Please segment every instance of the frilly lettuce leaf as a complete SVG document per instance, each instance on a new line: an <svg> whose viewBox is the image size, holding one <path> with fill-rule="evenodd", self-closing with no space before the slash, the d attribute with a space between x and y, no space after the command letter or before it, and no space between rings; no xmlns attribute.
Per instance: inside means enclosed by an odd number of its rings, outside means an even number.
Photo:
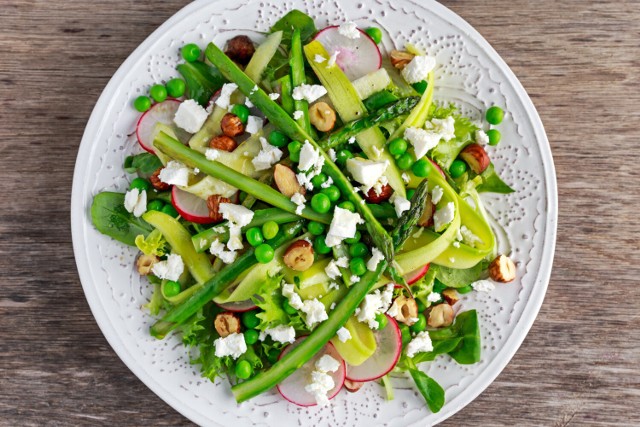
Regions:
<svg viewBox="0 0 640 427"><path fill-rule="evenodd" d="M135 240L135 244L141 252L147 255L163 256L166 252L166 241L164 237L160 231L155 228L145 239L145 235L140 235L136 236Z"/></svg>

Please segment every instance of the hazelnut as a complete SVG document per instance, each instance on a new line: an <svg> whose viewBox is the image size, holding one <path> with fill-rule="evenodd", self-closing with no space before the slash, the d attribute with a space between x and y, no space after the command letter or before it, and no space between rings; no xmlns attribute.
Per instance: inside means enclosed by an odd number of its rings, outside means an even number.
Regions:
<svg viewBox="0 0 640 427"><path fill-rule="evenodd" d="M234 137L240 135L244 132L244 125L238 116L234 114L230 113L226 113L223 117L221 121L221 128L224 134L229 137ZM225 150L228 151L233 151L231 150Z"/></svg>
<svg viewBox="0 0 640 427"><path fill-rule="evenodd" d="M274 170L274 181L279 191L285 196L289 198L293 196L294 194L299 193L303 195L306 193L306 189L299 184L295 172L290 168L281 164L276 164Z"/></svg>
<svg viewBox="0 0 640 427"><path fill-rule="evenodd" d="M236 141L232 138L226 135L219 135L212 138L209 144L210 148L218 149L219 150L231 152L235 150L238 145Z"/></svg>
<svg viewBox="0 0 640 427"><path fill-rule="evenodd" d="M154 188L155 189L159 191L165 191L169 189L170 185L161 181L159 177L160 172L161 172L164 167L160 167L153 173L149 179L151 183Z"/></svg>
<svg viewBox="0 0 640 427"><path fill-rule="evenodd" d="M215 317L214 326L219 335L224 338L233 333L240 333L241 329L240 322L239 318L234 314L230 312L226 312L220 313Z"/></svg>
<svg viewBox="0 0 640 427"><path fill-rule="evenodd" d="M418 308L417 303L415 299L406 297L404 295L400 295L394 302L397 308L396 313L394 317L397 321L404 323L409 326L414 324L418 316Z"/></svg>
<svg viewBox="0 0 640 427"><path fill-rule="evenodd" d="M246 65L254 54L255 50L253 43L249 37L244 35L238 35L227 41L226 49L225 52L228 57L239 64Z"/></svg>
<svg viewBox="0 0 640 427"><path fill-rule="evenodd" d="M432 203L431 195L428 192L425 201L425 207L423 213L419 219L417 224L422 227L428 227L434 224L433 220L433 216L437 207Z"/></svg>
<svg viewBox="0 0 640 427"><path fill-rule="evenodd" d="M390 60L392 65L397 69L402 70L408 63L412 61L415 55L405 51L392 50L390 54Z"/></svg>
<svg viewBox="0 0 640 427"><path fill-rule="evenodd" d="M223 197L219 195L210 195L207 200L207 205L209 209L209 217L215 222L221 222L223 219L222 215L219 211L219 205L222 203L229 203L231 202L229 198Z"/></svg>
<svg viewBox="0 0 640 427"><path fill-rule="evenodd" d="M490 160L488 155L484 149L480 144L474 143L465 147L460 154L460 156L476 174L480 174L486 170L490 163Z"/></svg>
<svg viewBox="0 0 640 427"><path fill-rule="evenodd" d="M309 110L310 123L316 127L316 129L322 132L327 132L331 131L334 127L336 122L336 113L327 103L323 102L317 102L310 107Z"/></svg>
<svg viewBox="0 0 640 427"><path fill-rule="evenodd" d="M442 292L442 296L449 305L453 305L459 301L459 296L456 290L454 289L446 289Z"/></svg>
<svg viewBox="0 0 640 427"><path fill-rule="evenodd" d="M345 389L349 392L354 393L360 390L365 383L366 382L361 382L353 381L346 379L345 378L344 385Z"/></svg>
<svg viewBox="0 0 640 427"><path fill-rule="evenodd" d="M136 264L138 271L140 275L146 275L150 274L152 269L153 265L159 261L158 257L154 255L147 255L143 254L138 257Z"/></svg>
<svg viewBox="0 0 640 427"><path fill-rule="evenodd" d="M454 315L454 311L452 307L447 303L441 303L430 308L427 321L428 326L435 328L445 327L449 326L453 323Z"/></svg>
<svg viewBox="0 0 640 427"><path fill-rule="evenodd" d="M514 280L516 276L516 269L515 265L512 260L508 257L504 255L500 255L493 260L489 266L489 274L492 279L498 282L506 283L510 282Z"/></svg>
<svg viewBox="0 0 640 427"><path fill-rule="evenodd" d="M393 192L392 187L388 184L386 184L381 188L379 193L376 193L375 189L371 188L364 197L367 202L376 204L384 202L388 200L391 196Z"/></svg>
<svg viewBox="0 0 640 427"><path fill-rule="evenodd" d="M286 265L293 270L298 271L305 271L313 265L314 259L314 251L311 243L306 240L297 240L290 245L286 250L283 258L285 265Z"/></svg>

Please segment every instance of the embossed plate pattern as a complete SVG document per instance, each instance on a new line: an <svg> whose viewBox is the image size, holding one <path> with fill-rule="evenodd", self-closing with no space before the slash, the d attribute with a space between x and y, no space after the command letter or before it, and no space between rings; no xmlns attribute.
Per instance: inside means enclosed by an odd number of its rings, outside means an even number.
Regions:
<svg viewBox="0 0 640 427"><path fill-rule="evenodd" d="M461 409L489 385L513 356L536 317L547 287L555 244L557 201L555 174L548 142L535 108L519 82L498 55L474 29L452 12L436 2L403 0L383 1L300 1L252 0L213 1L201 0L188 5L165 23L134 51L108 83L90 118L79 151L75 170L71 210L74 250L83 288L93 313L107 340L127 366L155 393L191 420L203 425L387 425L435 424ZM370 384L357 394L341 393L328 408L300 408L288 403L273 391L236 406L225 380L212 383L200 377L197 368L190 365L185 350L175 336L159 342L149 336L148 328L152 320L141 308L150 296L150 288L133 269L136 252L98 233L90 223L89 206L94 195L103 190L124 190L130 178L121 170L124 157L140 150L132 134L138 114L130 107L131 99L147 90L152 83L163 82L176 75L174 68L179 59L179 47L193 41L203 46L211 40L219 44L236 34L247 34L256 40L286 11L296 7L315 17L318 27L353 20L361 26L377 25L384 30L383 48L401 47L408 41L422 47L438 59L436 94L437 101L452 101L477 120L489 105L503 105L507 113L500 127L504 142L488 151L504 179L518 191L511 195L485 195L487 209L507 232L498 234L502 252L511 252L517 263L518 281L508 285L499 285L493 293L464 296L459 309L479 309L484 344L482 362L472 366L459 366L443 356L425 368L446 390L447 403L439 414L431 414L407 378L395 378L396 399L386 402L380 385Z"/></svg>

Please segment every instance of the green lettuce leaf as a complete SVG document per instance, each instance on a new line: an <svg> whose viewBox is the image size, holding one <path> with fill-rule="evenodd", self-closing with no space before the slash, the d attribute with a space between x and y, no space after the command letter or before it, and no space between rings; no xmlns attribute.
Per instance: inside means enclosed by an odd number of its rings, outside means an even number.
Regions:
<svg viewBox="0 0 640 427"><path fill-rule="evenodd" d="M182 63L177 66L177 70L183 77L186 83L187 93L187 98L196 100L201 106L206 106L214 93L221 88L225 82L224 78L216 67L199 61Z"/></svg>
<svg viewBox="0 0 640 427"><path fill-rule="evenodd" d="M140 235L136 236L135 240L135 244L141 252L142 252L146 255L152 255L161 256L166 253L166 247L167 243L165 239L160 231L155 228L145 239L145 235Z"/></svg>
<svg viewBox="0 0 640 427"><path fill-rule="evenodd" d="M289 45L291 40L292 34L294 29L299 29L301 37L302 44L306 44L317 31L315 24L313 19L299 10L293 9L285 15L272 26L271 31L272 33L278 31L283 31L282 44Z"/></svg>

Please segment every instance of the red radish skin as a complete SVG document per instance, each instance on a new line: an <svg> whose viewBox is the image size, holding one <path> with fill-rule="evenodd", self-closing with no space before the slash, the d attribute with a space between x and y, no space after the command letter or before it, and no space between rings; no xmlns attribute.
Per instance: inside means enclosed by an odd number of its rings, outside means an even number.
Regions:
<svg viewBox="0 0 640 427"><path fill-rule="evenodd" d="M403 276L408 285L411 285L415 283L427 274L430 264L427 264L411 272L410 272ZM393 288L402 288L402 285L395 284Z"/></svg>
<svg viewBox="0 0 640 427"><path fill-rule="evenodd" d="M335 385L333 389L328 393L329 400L333 399L340 391L343 387L346 375L346 364L332 344L328 342L323 349L305 364L294 372L277 386L279 393L288 401L299 406L307 407L314 406L318 406L314 396L307 392L304 388L310 382L311 372L315 370L315 364L318 359L325 354L328 354L339 362L341 366L336 372L328 373L333 378ZM279 357L279 360L307 337L299 337L294 343L284 348Z"/></svg>
<svg viewBox="0 0 640 427"><path fill-rule="evenodd" d="M445 174L441 167L436 163L433 160L429 159L428 159L431 163L434 167L435 166L438 171L439 171L443 178L446 178Z"/></svg>
<svg viewBox="0 0 640 427"><path fill-rule="evenodd" d="M361 37L355 39L351 39L340 34L337 26L329 26L319 32L314 39L320 42L331 56L336 50L340 52L336 60L337 64L351 81L377 70L382 66L382 56L378 47L371 37L362 30L358 28Z"/></svg>
<svg viewBox="0 0 640 427"><path fill-rule="evenodd" d="M206 201L196 196L181 189L174 185L172 188L172 193L171 202L174 207L183 218L189 221L200 224L208 224L215 221L209 217L209 210Z"/></svg>
<svg viewBox="0 0 640 427"><path fill-rule="evenodd" d="M257 307L252 300L247 300L245 301L236 302L228 303L219 303L221 304L216 303L219 307L232 312L240 313L252 310L257 308Z"/></svg>
<svg viewBox="0 0 640 427"><path fill-rule="evenodd" d="M136 135L140 145L145 150L150 153L155 154L152 140L154 128L156 123L161 123L170 126L174 126L173 119L181 101L171 98L159 103L155 104L141 116L136 125Z"/></svg>
<svg viewBox="0 0 640 427"><path fill-rule="evenodd" d="M372 381L382 377L388 373L396 366L402 351L402 336L398 325L395 319L387 315L388 322L387 326L383 329L374 332L377 344L376 352L362 364L358 366L353 366L347 365L347 373L346 377L349 381L360 382Z"/></svg>

